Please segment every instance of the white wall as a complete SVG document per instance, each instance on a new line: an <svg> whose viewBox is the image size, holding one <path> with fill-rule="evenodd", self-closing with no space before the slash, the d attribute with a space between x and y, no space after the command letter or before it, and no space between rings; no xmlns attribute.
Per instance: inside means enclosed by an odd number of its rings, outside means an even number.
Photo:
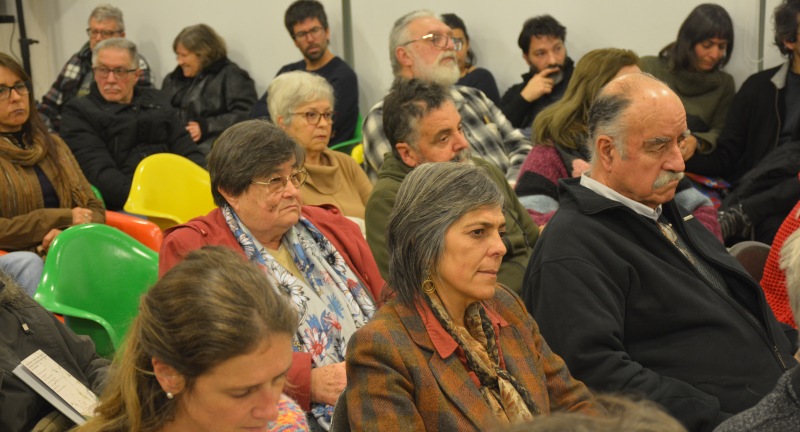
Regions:
<svg viewBox="0 0 800 432"><path fill-rule="evenodd" d="M569 55L576 61L585 53L595 48L620 47L634 49L639 55L653 55L674 38L681 23L699 0L604 0L563 0L559 2L535 0L405 0L401 2L381 0L351 0L355 69L359 77L361 109L365 112L384 95L392 81L388 49L388 34L395 19L415 9L430 8L436 13L455 12L466 22L480 65L493 71L502 94L527 68L515 43L522 24L527 18L549 12L567 27L567 47ZM251 73L261 94L281 65L301 59L283 25L283 13L292 0L108 0L120 7L125 15L127 37L135 41L151 63L159 87L164 75L176 67L171 45L175 35L185 26L202 22L211 25L226 39L231 58ZM38 96L47 89L64 63L86 40L85 29L89 12L102 0L26 0L26 20L29 36L41 42L31 48L35 88ZM759 0L717 0L732 16L735 27L735 44L733 56L726 70L734 75L738 87L748 75L758 71ZM340 0L322 0L329 18L332 51L343 56L342 13ZM771 13L780 0L767 0L767 9L764 68L781 62L777 49L771 46L772 30ZM0 49L7 51L8 41L3 25L0 29ZM4 7L14 12L9 0ZM18 54L16 38L13 42Z"/></svg>

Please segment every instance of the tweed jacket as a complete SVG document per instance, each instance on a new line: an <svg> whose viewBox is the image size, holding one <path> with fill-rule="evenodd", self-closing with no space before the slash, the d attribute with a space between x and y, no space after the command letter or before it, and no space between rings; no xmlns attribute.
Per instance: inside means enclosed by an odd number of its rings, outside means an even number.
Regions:
<svg viewBox="0 0 800 432"><path fill-rule="evenodd" d="M392 299L385 304L367 325L358 330L350 340L346 357L348 386L343 396L347 403L349 427L353 430L454 431L483 430L494 423L493 413L455 352L446 358L441 358L435 349L417 310ZM582 382L572 378L563 360L551 350L539 332L538 327L517 296L507 288L498 284L494 298L484 303L509 324L501 327L498 337L499 348L507 371L528 389L540 414L556 411L579 411L589 414L601 414L605 412L595 401L593 396Z"/></svg>

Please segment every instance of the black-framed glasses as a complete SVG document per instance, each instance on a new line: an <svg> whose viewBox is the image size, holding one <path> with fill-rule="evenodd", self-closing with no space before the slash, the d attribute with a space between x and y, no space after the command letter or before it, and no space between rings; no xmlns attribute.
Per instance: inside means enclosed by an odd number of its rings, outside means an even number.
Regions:
<svg viewBox="0 0 800 432"><path fill-rule="evenodd" d="M328 123L332 124L335 120L335 111L330 111L323 113L312 111L308 112L301 112L291 113L294 115L300 116L304 116L308 124L313 125L318 125L322 118L324 117Z"/></svg>
<svg viewBox="0 0 800 432"><path fill-rule="evenodd" d="M452 40L454 47L454 51L460 51L463 45L463 41L459 38L455 38L445 34L437 33L432 33L422 36L421 38L403 43L402 46L405 46L415 42L424 41L430 42L436 47L443 50L447 48L448 42Z"/></svg>
<svg viewBox="0 0 800 432"><path fill-rule="evenodd" d="M11 95L11 90L14 90L17 94L21 96L28 95L30 92L30 86L25 82L21 81L16 83L12 86L0 85L0 101L4 101L9 99Z"/></svg>
<svg viewBox="0 0 800 432"><path fill-rule="evenodd" d="M110 38L114 36L123 32L123 30L99 30L88 28L86 30L87 35L91 38L96 38L97 36L101 36L105 39Z"/></svg>
<svg viewBox="0 0 800 432"><path fill-rule="evenodd" d="M251 180L251 184L266 185L271 193L279 193L284 191L290 181L295 188L300 188L306 181L308 174L304 169L301 169L288 176L277 176L271 178L265 182Z"/></svg>
<svg viewBox="0 0 800 432"><path fill-rule="evenodd" d="M294 34L295 40L300 40L305 38L310 35L315 38L320 36L324 29L324 28L320 26L316 26L307 31L301 31Z"/></svg>
<svg viewBox="0 0 800 432"><path fill-rule="evenodd" d="M118 67L113 69L103 66L97 66L93 68L94 74L99 77L104 79L108 77L111 72L119 79L126 79L130 73L135 73L138 69L129 69Z"/></svg>

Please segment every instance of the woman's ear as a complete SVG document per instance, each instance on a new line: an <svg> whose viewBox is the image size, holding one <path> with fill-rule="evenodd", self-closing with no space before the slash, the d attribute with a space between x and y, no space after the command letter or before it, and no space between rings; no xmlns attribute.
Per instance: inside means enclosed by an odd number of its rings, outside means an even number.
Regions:
<svg viewBox="0 0 800 432"><path fill-rule="evenodd" d="M171 366L155 357L152 357L151 361L156 378L164 392L176 395L183 391L185 387L185 381L183 376Z"/></svg>

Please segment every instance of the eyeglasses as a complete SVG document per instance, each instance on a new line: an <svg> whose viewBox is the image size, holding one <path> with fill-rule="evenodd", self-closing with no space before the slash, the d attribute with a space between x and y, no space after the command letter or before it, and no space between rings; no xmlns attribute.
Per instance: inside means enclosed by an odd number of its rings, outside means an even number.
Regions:
<svg viewBox="0 0 800 432"><path fill-rule="evenodd" d="M26 82L19 82L11 86L0 85L0 101L8 100L11 96L11 90L13 89L17 94L21 96L26 95L30 93L30 88Z"/></svg>
<svg viewBox="0 0 800 432"><path fill-rule="evenodd" d="M301 112L291 113L294 115L301 115L305 116L307 123L311 125L317 125L322 120L320 119L324 117L328 123L333 123L335 119L335 112L331 111L323 113L314 112L313 110L308 112Z"/></svg>
<svg viewBox="0 0 800 432"><path fill-rule="evenodd" d="M108 77L111 72L119 79L126 79L128 76L128 74L136 72L139 69L127 69L119 67L111 69L107 67L103 66L97 66L93 68L94 74L104 79Z"/></svg>
<svg viewBox="0 0 800 432"><path fill-rule="evenodd" d="M278 176L271 178L265 182L263 182L252 180L251 184L266 185L271 193L279 193L284 191L290 181L295 188L300 188L306 181L308 174L304 169L301 169L288 176Z"/></svg>
<svg viewBox="0 0 800 432"><path fill-rule="evenodd" d="M124 30L99 30L88 28L86 30L87 35L91 38L95 38L98 36L102 36L103 40L109 38L117 34L121 34Z"/></svg>
<svg viewBox="0 0 800 432"><path fill-rule="evenodd" d="M463 45L463 40L459 38L455 38L448 35L443 34L439 33L431 33L421 37L421 38L403 43L402 46L405 46L415 42L422 41L427 41L432 43L436 47L443 50L447 48L448 42L452 40L454 47L454 51L460 51Z"/></svg>
<svg viewBox="0 0 800 432"><path fill-rule="evenodd" d="M311 29L307 31L301 31L294 34L294 39L299 40L303 39L310 35L315 38L320 36L324 29L320 26L316 26Z"/></svg>

